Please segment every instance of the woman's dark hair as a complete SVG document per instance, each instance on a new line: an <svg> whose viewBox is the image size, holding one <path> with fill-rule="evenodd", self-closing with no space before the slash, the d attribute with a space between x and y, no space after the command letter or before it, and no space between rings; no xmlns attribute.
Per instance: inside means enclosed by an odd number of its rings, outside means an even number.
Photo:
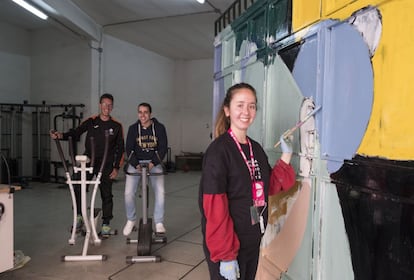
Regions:
<svg viewBox="0 0 414 280"><path fill-rule="evenodd" d="M141 107L142 106L147 107L148 108L150 113L152 113L152 108L150 104L145 102L141 103L140 103L137 108Z"/></svg>
<svg viewBox="0 0 414 280"><path fill-rule="evenodd" d="M230 87L227 91L221 107L218 113L216 120L214 132L214 136L215 138L226 132L230 127L230 121L228 117L226 117L224 110L225 107L229 108L230 107L230 103L234 95L238 90L243 89L248 89L252 91L255 97L257 103L257 98L256 91L254 87L247 83L239 83Z"/></svg>

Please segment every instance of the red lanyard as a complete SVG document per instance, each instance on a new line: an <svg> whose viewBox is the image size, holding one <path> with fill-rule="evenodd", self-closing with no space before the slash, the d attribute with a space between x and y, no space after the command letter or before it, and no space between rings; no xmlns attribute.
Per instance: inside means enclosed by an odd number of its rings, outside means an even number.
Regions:
<svg viewBox="0 0 414 280"><path fill-rule="evenodd" d="M248 137L246 137L249 148L250 154L251 165L249 165L247 158L241 147L241 146L236 137L230 127L228 130L228 132L236 144L243 159L249 171L251 177L252 183L254 180L254 157L251 143Z"/></svg>

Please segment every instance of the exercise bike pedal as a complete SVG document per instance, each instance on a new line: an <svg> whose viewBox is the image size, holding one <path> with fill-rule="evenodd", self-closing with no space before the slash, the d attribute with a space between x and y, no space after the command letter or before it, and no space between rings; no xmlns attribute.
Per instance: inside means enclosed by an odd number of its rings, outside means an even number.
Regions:
<svg viewBox="0 0 414 280"><path fill-rule="evenodd" d="M153 235L153 239L152 242L155 243L166 243L167 241L167 237L165 233L159 233L155 232Z"/></svg>

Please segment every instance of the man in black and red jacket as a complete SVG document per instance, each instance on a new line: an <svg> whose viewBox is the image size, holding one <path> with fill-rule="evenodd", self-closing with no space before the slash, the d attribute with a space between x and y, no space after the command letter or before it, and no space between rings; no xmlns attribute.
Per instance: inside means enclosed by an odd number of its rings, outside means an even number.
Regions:
<svg viewBox="0 0 414 280"><path fill-rule="evenodd" d="M85 150L84 154L90 158L92 155L92 149L90 139L92 136L94 140L95 161L93 174L89 176L96 175L99 171L103 158L105 146L105 131L109 131L108 153L102 173L101 182L99 186L102 200L102 228L101 233L105 235L110 233L111 229L109 225L110 221L113 217L113 205L112 182L117 176L124 157L124 141L122 124L110 116L113 108L113 95L106 93L100 97L100 113L90 117L84 121L76 128L64 133L53 131L51 134L52 139L58 139L67 140L70 136L75 141L79 140L82 134L86 132L85 145ZM81 194L79 185L75 185L74 188L76 199L78 218L78 227L82 227L81 204Z"/></svg>

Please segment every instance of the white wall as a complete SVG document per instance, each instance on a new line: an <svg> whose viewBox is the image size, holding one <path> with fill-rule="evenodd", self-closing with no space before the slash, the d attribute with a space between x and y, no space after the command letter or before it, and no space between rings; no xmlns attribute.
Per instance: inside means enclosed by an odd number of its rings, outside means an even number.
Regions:
<svg viewBox="0 0 414 280"><path fill-rule="evenodd" d="M47 104L89 104L91 93L91 50L87 41L79 40L78 38L70 36L54 28L44 28L33 33L31 43L31 81L31 97L32 103L40 104L44 99ZM86 111L90 113L90 108Z"/></svg>
<svg viewBox="0 0 414 280"><path fill-rule="evenodd" d="M29 100L30 86L30 33L24 30L5 23L0 22L0 103L21 103L25 100Z"/></svg>
<svg viewBox="0 0 414 280"><path fill-rule="evenodd" d="M179 146L178 154L182 151L196 153L204 152L211 140L210 134L212 130L212 113L213 91L213 59L203 59L205 60L185 61L176 61L175 89L175 93L177 105L177 114L179 120L178 127Z"/></svg>

